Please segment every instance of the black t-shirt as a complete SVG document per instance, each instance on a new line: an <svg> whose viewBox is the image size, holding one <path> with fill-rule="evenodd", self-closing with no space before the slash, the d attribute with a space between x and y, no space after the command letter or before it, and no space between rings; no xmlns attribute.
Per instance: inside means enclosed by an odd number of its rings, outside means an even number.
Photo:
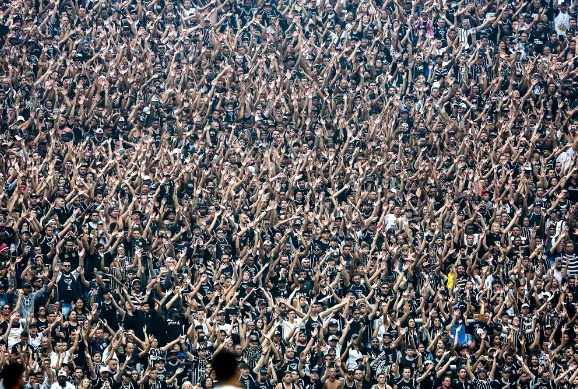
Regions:
<svg viewBox="0 0 578 389"><path fill-rule="evenodd" d="M312 380L310 376L306 375L304 377L299 380L298 386L303 389L320 389L324 386L323 385L320 379L314 380Z"/></svg>
<svg viewBox="0 0 578 389"><path fill-rule="evenodd" d="M305 324L305 325L307 336L310 337L315 328L321 328L322 326L321 318L319 316L316 320L311 317L310 316Z"/></svg>
<svg viewBox="0 0 578 389"><path fill-rule="evenodd" d="M540 378L532 382L530 386L534 389L554 389L556 386L553 380L549 380L545 382Z"/></svg>
<svg viewBox="0 0 578 389"><path fill-rule="evenodd" d="M420 386L415 378L410 378L407 382L405 379L401 378L396 382L397 388L398 389L416 389Z"/></svg>
<svg viewBox="0 0 578 389"><path fill-rule="evenodd" d="M464 382L462 382L458 379L453 379L451 385L452 389L470 389L473 387L472 386L469 380L466 379Z"/></svg>
<svg viewBox="0 0 578 389"><path fill-rule="evenodd" d="M175 319L171 318L167 318L166 321L167 338L167 342L170 342L176 339L180 336L184 334L184 329L183 322L182 318L177 318Z"/></svg>
<svg viewBox="0 0 578 389"><path fill-rule="evenodd" d="M135 381L131 380L130 379L128 383L124 384L122 380L119 382L114 384L113 389L139 389L139 387Z"/></svg>
<svg viewBox="0 0 578 389"><path fill-rule="evenodd" d="M4 335L6 332L8 328L8 321L4 320L4 321L0 323L0 335Z"/></svg>
<svg viewBox="0 0 578 389"><path fill-rule="evenodd" d="M399 367L401 373L405 367L406 368L409 367L413 373L416 371L418 362L418 358L414 358L411 360L407 359L404 355L400 360ZM399 389L399 384L398 387Z"/></svg>
<svg viewBox="0 0 578 389"><path fill-rule="evenodd" d="M92 388L95 389L100 389L104 387L105 387L105 382L108 382L110 388L113 388L114 384L114 380L110 377L106 380L101 379L98 375L96 378L97 379L92 379Z"/></svg>
<svg viewBox="0 0 578 389"><path fill-rule="evenodd" d="M11 227L7 226L0 226L0 244L5 244L9 246L13 242L15 234L15 230Z"/></svg>
<svg viewBox="0 0 578 389"><path fill-rule="evenodd" d="M256 380L250 373L247 377L239 376L239 381L242 385L244 389L257 389L257 385Z"/></svg>
<svg viewBox="0 0 578 389"><path fill-rule="evenodd" d="M168 387L167 386L166 382L159 380L158 380L155 382L154 383L149 380L148 380L142 385L143 389L165 389Z"/></svg>

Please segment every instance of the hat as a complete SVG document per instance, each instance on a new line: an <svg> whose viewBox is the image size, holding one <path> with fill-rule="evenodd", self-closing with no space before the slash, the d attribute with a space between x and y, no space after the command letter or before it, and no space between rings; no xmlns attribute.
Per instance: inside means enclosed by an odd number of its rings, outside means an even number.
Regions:
<svg viewBox="0 0 578 389"><path fill-rule="evenodd" d="M59 378L61 376L67 377L68 375L65 370L59 370L58 374ZM102 369L101 370L102 372Z"/></svg>
<svg viewBox="0 0 578 389"><path fill-rule="evenodd" d="M23 123L25 120L23 116L18 116L16 121L18 122L22 121Z"/></svg>
<svg viewBox="0 0 578 389"><path fill-rule="evenodd" d="M333 335L331 335L328 339L328 341L338 341L339 338L337 336Z"/></svg>
<svg viewBox="0 0 578 389"><path fill-rule="evenodd" d="M529 304L525 303L523 303L521 307L522 308L526 308L524 307L529 308Z"/></svg>
<svg viewBox="0 0 578 389"><path fill-rule="evenodd" d="M99 371L101 372L99 373L110 373L110 369L109 371L108 367L104 366L102 367L101 367Z"/></svg>
<svg viewBox="0 0 578 389"><path fill-rule="evenodd" d="M482 328L479 328L476 330L476 334L481 335L485 332L484 331Z"/></svg>
<svg viewBox="0 0 578 389"><path fill-rule="evenodd" d="M95 134L103 134L104 132L102 128L98 128L95 130Z"/></svg>
<svg viewBox="0 0 578 389"><path fill-rule="evenodd" d="M30 288L31 286L28 282L24 282L22 285L22 288Z"/></svg>
<svg viewBox="0 0 578 389"><path fill-rule="evenodd" d="M1 244L0 247L0 252L8 249L8 246L5 244Z"/></svg>

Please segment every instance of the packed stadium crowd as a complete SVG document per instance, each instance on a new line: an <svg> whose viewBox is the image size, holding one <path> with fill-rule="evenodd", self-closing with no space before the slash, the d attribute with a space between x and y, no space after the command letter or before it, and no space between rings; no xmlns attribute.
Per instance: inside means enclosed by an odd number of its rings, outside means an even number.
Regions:
<svg viewBox="0 0 578 389"><path fill-rule="evenodd" d="M578 32L575 1L537 0L4 0L0 5L0 309L0 367L21 363L26 389L212 389L219 385L211 359L220 350L233 350L240 365L243 389L546 389L578 387L578 165Z"/></svg>

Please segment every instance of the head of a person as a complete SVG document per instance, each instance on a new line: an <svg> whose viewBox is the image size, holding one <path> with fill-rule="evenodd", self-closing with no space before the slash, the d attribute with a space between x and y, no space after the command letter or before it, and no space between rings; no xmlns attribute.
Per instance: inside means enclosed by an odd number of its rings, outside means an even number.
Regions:
<svg viewBox="0 0 578 389"><path fill-rule="evenodd" d="M17 389L23 388L23 377L24 369L22 365L18 363L10 363L12 364L5 365L0 375L3 380L4 385L3 385L5 389L14 389L19 388Z"/></svg>
<svg viewBox="0 0 578 389"><path fill-rule="evenodd" d="M411 368L407 367L406 366L403 370L402 374L404 379L408 379L411 378Z"/></svg>
<svg viewBox="0 0 578 389"><path fill-rule="evenodd" d="M213 365L213 371L215 372L216 378L221 384L231 382L235 382L239 379L240 370L238 365L237 358L235 354L225 350L223 350L216 353L213 357L212 363Z"/></svg>
<svg viewBox="0 0 578 389"><path fill-rule="evenodd" d="M57 379L58 381L61 385L67 381L67 379L68 375L64 369L62 369L58 371Z"/></svg>

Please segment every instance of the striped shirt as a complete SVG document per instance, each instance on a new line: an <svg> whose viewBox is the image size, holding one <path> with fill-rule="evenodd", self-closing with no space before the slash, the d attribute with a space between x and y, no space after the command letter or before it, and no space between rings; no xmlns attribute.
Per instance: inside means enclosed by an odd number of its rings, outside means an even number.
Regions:
<svg viewBox="0 0 578 389"><path fill-rule="evenodd" d="M470 45L469 39L471 35L476 33L476 29L474 28L466 29L462 28L458 28L458 38L460 43L464 43L466 49L469 48L469 43Z"/></svg>
<svg viewBox="0 0 578 389"><path fill-rule="evenodd" d="M561 257L563 265L567 265L565 264L568 263L568 270L567 274L570 276L571 275L578 275L578 256L575 254L562 254Z"/></svg>
<svg viewBox="0 0 578 389"><path fill-rule="evenodd" d="M255 351L251 350L248 346L243 352L243 358L249 366L252 369L250 370L254 369L257 364L259 360L261 355L261 351L260 347Z"/></svg>
<svg viewBox="0 0 578 389"><path fill-rule="evenodd" d="M475 378L471 381L472 385L472 389L492 389L494 381L494 380L489 379L483 380L477 379L479 378Z"/></svg>
<svg viewBox="0 0 578 389"><path fill-rule="evenodd" d="M204 386L204 380L206 373L206 366L209 362L208 358L203 360L197 357L193 357L190 365L188 370L188 374L190 381L193 385L199 384Z"/></svg>

